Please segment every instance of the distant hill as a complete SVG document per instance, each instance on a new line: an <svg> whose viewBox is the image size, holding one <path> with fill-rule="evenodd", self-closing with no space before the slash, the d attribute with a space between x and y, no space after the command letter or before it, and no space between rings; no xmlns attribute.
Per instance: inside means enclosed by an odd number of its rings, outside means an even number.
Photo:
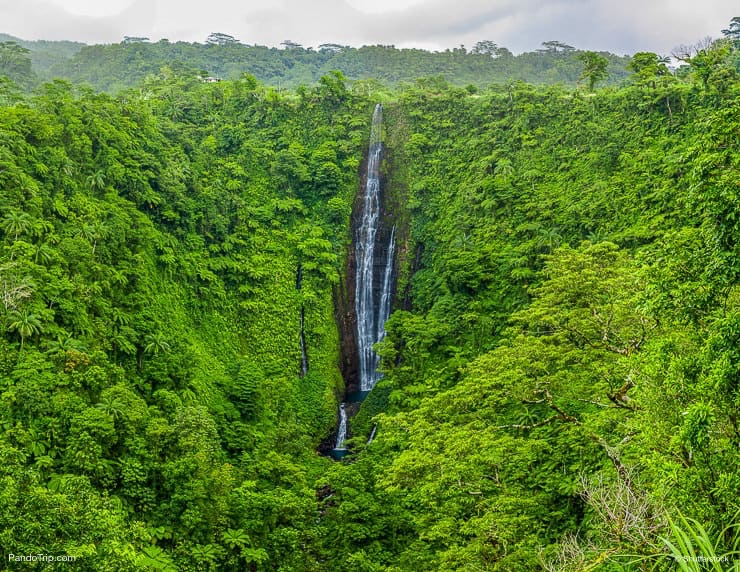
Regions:
<svg viewBox="0 0 740 572"><path fill-rule="evenodd" d="M69 41L49 41L45 40L31 41L24 40L4 33L0 33L0 42L14 42L21 46L30 50L30 55L33 68L37 76L41 79L48 79L52 77L51 69L56 66L60 66L71 58L85 46L84 43Z"/></svg>
<svg viewBox="0 0 740 572"><path fill-rule="evenodd" d="M247 72L268 85L291 88L302 84L311 85L330 70L340 70L351 80L374 79L392 87L422 77L441 76L454 85L474 85L478 87L519 80L535 84L575 84L584 66L578 58L579 50L558 42L545 42L541 50L516 55L490 41L480 42L472 49L459 48L438 52L378 45L357 48L325 43L316 50L287 42L284 49L245 45L226 35L216 35L216 40L203 44L163 40L153 43L141 38L128 38L124 42L108 45L85 45L77 42L27 41L5 35L0 35L29 49L35 74L40 81L56 77L90 84L99 90L114 92L137 85L148 76L160 74L164 71L198 73L228 79L236 78ZM621 83L628 75L626 68L629 57L604 53L609 61L607 84Z"/></svg>

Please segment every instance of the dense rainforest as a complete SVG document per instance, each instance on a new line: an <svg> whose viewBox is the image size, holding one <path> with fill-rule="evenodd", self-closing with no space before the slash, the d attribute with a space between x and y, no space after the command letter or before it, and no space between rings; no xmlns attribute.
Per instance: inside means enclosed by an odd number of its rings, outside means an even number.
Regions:
<svg viewBox="0 0 740 572"><path fill-rule="evenodd" d="M464 46L441 52L399 48L383 45L355 47L324 43L315 49L289 41L283 42L281 49L257 45L245 45L227 34L213 33L204 44L166 41L150 42L145 38L127 38L118 44L88 46L72 42L25 41L0 33L0 41L14 44L27 51L31 66L24 74L8 64L16 58L4 58L0 49L0 75L5 73L15 80L27 84L57 78L88 84L98 90L114 93L122 89L135 87L148 78L188 73L224 79L238 79L246 72L262 82L283 89L315 84L320 78L332 71L341 71L348 80L363 80L369 84L365 89L409 83L420 77L440 76L453 85L483 88L495 82L523 81L538 84L560 83L575 86L583 66L580 59L584 52L560 41L545 41L539 50L517 55L491 41L480 41L468 50ZM602 79L615 85L628 77L627 64L630 58L603 52L601 56L607 58L609 75Z"/></svg>
<svg viewBox="0 0 740 572"><path fill-rule="evenodd" d="M18 563L3 558L2 569L335 571L740 570L740 245L740 17L720 40L692 51L677 74L656 54L642 52L630 57L625 85L601 87L608 59L590 51L578 60L581 88L509 82L474 90L434 77L393 88L372 82L354 83L337 70L291 92L266 86L250 75L211 84L176 68L113 95L58 79L28 91L8 78L0 82L0 543L7 555L73 555L75 563ZM384 375L350 421L349 454L338 462L318 452L336 431L338 402L343 399L341 301L347 285L356 197L362 186L373 108L383 103L385 207L397 225L398 279L386 337L377 346ZM29 53L7 44L21 70L31 70Z"/></svg>

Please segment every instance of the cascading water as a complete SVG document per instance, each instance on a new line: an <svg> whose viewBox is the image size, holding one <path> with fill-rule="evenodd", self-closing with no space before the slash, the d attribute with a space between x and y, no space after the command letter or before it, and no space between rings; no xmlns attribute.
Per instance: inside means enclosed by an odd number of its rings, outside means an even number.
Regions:
<svg viewBox="0 0 740 572"><path fill-rule="evenodd" d="M382 107L379 103L375 108L372 120L365 187L363 196L360 225L357 230L355 240L356 269L355 282L355 308L357 323L357 343L359 354L358 372L360 390L364 392L371 390L379 378L377 371L379 359L372 346L383 338L385 334L384 326L390 311L392 281L393 259L395 244L395 226L391 231L387 251L386 262L382 278L375 275L376 237L380 224L380 166L382 159ZM374 284L377 284L380 290L377 306Z"/></svg>
<svg viewBox="0 0 740 572"><path fill-rule="evenodd" d="M299 341L301 353L301 377L305 377L308 372L308 359L306 349L304 326L305 314L305 310L304 306L301 306L300 315L300 326Z"/></svg>
<svg viewBox="0 0 740 572"><path fill-rule="evenodd" d="M308 358L306 349L304 325L305 319L305 308L303 304L301 304L300 312L299 337L299 342L301 353L301 377L305 377L308 372ZM296 289L300 291L302 288L302 263L298 264L296 279Z"/></svg>
<svg viewBox="0 0 740 572"><path fill-rule="evenodd" d="M367 442L368 445L371 444L375 437L377 430L377 425L373 425L370 435Z"/></svg>
<svg viewBox="0 0 740 572"><path fill-rule="evenodd" d="M354 220L356 225L354 234L355 256L355 279L354 306L356 321L356 340L358 351L358 377L357 382L361 395L369 392L381 376L377 371L380 359L372 347L385 337L385 324L391 311L395 246L395 225L388 232L387 226L382 228L381 213L381 192L380 169L383 151L382 134L382 106L377 104L373 113L368 154L366 180L361 200L359 213ZM342 403L339 410L339 426L332 456L340 460L347 452L344 446L348 428L346 404ZM374 426L370 440L374 439L377 428Z"/></svg>
<svg viewBox="0 0 740 572"><path fill-rule="evenodd" d="M392 228L388 245L386 263L383 278L378 316L376 340L381 341L385 336L385 324L390 314L390 307L392 296L393 263L395 246L395 226ZM379 356L375 355L375 369L379 364ZM377 371L376 373L376 382L377 380Z"/></svg>
<svg viewBox="0 0 740 572"><path fill-rule="evenodd" d="M344 450L344 441L346 440L347 432L347 415L345 405L345 403L341 403L339 411L340 417L340 421L335 444L335 450Z"/></svg>

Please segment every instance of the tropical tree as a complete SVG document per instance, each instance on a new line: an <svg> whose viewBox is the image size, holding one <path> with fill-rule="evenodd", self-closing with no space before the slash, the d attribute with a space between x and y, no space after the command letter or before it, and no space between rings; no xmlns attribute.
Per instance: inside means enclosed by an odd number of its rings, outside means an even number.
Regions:
<svg viewBox="0 0 740 572"><path fill-rule="evenodd" d="M562 42L553 40L554 41L546 41L541 44L543 48L538 50L538 52L550 53L570 53L576 50L574 47L569 45Z"/></svg>
<svg viewBox="0 0 740 572"><path fill-rule="evenodd" d="M590 92L594 92L595 84L608 78L607 68L609 63L608 59L599 53L591 51L587 51L580 53L577 57L585 65L579 79L588 81L588 88Z"/></svg>
<svg viewBox="0 0 740 572"><path fill-rule="evenodd" d="M9 212L11 213L6 214L2 221L3 229L6 235L13 235L13 240L17 241L19 236L27 233L32 230L34 225L33 220L28 213L15 211Z"/></svg>
<svg viewBox="0 0 740 572"><path fill-rule="evenodd" d="M21 352L26 338L40 333L42 326L38 316L26 310L22 311L12 310L9 315L8 330L17 332L21 338Z"/></svg>
<svg viewBox="0 0 740 572"><path fill-rule="evenodd" d="M95 406L98 409L102 411L112 419L117 420L122 417L125 409L125 405L119 398L109 395L104 395L101 399Z"/></svg>
<svg viewBox="0 0 740 572"><path fill-rule="evenodd" d="M515 170L510 159L505 158L498 160L494 169L494 174L501 177L503 180L507 180L513 176Z"/></svg>
<svg viewBox="0 0 740 572"><path fill-rule="evenodd" d="M166 340L164 334L158 332L154 334L148 334L145 338L145 343L144 352L153 355L159 355L160 353L164 353L170 350L170 345Z"/></svg>
<svg viewBox="0 0 740 572"><path fill-rule="evenodd" d="M656 89L656 81L671 74L667 66L668 58L660 56L651 52L638 52L633 55L632 59L628 65L628 69L633 72L633 76L639 85L646 85Z"/></svg>
<svg viewBox="0 0 740 572"><path fill-rule="evenodd" d="M165 572L177 572L178 569L174 562L168 554L160 548L156 546L148 546L143 549L141 554L139 554L135 563L143 569L160 571Z"/></svg>
<svg viewBox="0 0 740 572"><path fill-rule="evenodd" d="M64 335L58 334L56 339L48 342L47 346L48 348L47 352L54 354L63 354L69 351L75 350L78 351L85 351L85 348L83 344L77 340L73 338L71 334Z"/></svg>
<svg viewBox="0 0 740 572"><path fill-rule="evenodd" d="M689 63L705 89L713 88L721 92L725 91L737 75L737 72L729 62L728 58L731 52L730 47L726 41L717 41L710 46L697 52L689 61Z"/></svg>
<svg viewBox="0 0 740 572"><path fill-rule="evenodd" d="M91 223L86 223L79 227L75 233L75 236L80 236L92 244L92 254L94 255L99 240L108 237L108 227L102 222L98 220Z"/></svg>
<svg viewBox="0 0 740 572"><path fill-rule="evenodd" d="M731 20L728 28L722 30L722 34L728 39L733 42L737 46L740 41L740 16L736 16Z"/></svg>
<svg viewBox="0 0 740 572"><path fill-rule="evenodd" d="M34 258L34 262L38 264L39 263L46 264L52 261L55 255L55 251L48 243L43 242L36 245L35 250Z"/></svg>
<svg viewBox="0 0 740 572"><path fill-rule="evenodd" d="M0 76L7 76L12 80L21 84L29 82L33 77L31 60L29 56L30 50L11 41L0 42Z"/></svg>
<svg viewBox="0 0 740 572"><path fill-rule="evenodd" d="M230 45L239 44L239 41L234 37L230 35L224 33L214 32L209 35L206 40L206 44L211 45L225 46Z"/></svg>
<svg viewBox="0 0 740 572"><path fill-rule="evenodd" d="M485 41L480 41L475 44L471 51L472 54L488 55L492 57L497 57L499 50L499 46L495 42L488 40L483 40Z"/></svg>
<svg viewBox="0 0 740 572"><path fill-rule="evenodd" d="M102 170L98 170L88 176L87 181L89 188L93 191L102 191L105 187L106 182L105 179L105 174Z"/></svg>
<svg viewBox="0 0 740 572"><path fill-rule="evenodd" d="M17 273L17 263L11 262L0 266L0 299L3 305L6 310L16 310L21 301L30 298L33 292L33 282L29 276L20 277Z"/></svg>
<svg viewBox="0 0 740 572"><path fill-rule="evenodd" d="M237 530L229 529L222 534L223 541L232 549L239 549L248 545L250 540L248 534L244 531L240 529Z"/></svg>

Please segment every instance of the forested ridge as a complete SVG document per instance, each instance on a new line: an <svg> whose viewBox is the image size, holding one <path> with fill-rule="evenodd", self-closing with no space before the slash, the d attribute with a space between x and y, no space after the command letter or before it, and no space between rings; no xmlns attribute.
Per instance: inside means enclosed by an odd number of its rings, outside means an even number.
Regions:
<svg viewBox="0 0 740 572"><path fill-rule="evenodd" d="M238 79L247 72L261 82L283 89L292 89L301 85L312 86L323 76L334 70L341 71L349 80L369 82L368 89L409 83L420 77L439 76L457 86L471 85L481 88L495 82L525 81L540 84L560 83L573 86L577 83L582 66L579 59L584 52L560 41L545 41L539 50L515 55L510 50L491 41L480 41L470 48L461 47L435 52L418 49L401 49L388 45L354 47L335 44L323 44L314 49L286 40L280 48L244 44L227 34L213 33L205 43L173 42L166 40L151 43L145 38L126 38L123 42L107 45L86 45L70 42L31 42L0 34L0 41L12 42L28 52L31 66L21 73L16 69L8 68L8 76L28 85L56 77L79 83L87 83L96 89L113 93L136 86L151 77L191 74L223 79ZM609 76L603 79L614 84L626 79L628 57L602 52L608 62ZM4 70L3 56L0 50L0 75Z"/></svg>
<svg viewBox="0 0 740 572"><path fill-rule="evenodd" d="M249 76L207 84L188 70L169 70L115 96L57 79L28 92L9 80L0 81L0 543L6 554L72 555L77 561L38 569L135 570L415 571L420 570L737 570L740 544L740 299L738 292L740 217L740 21L736 17L722 40L687 53L681 73L673 73L658 55L642 52L631 57L625 86L603 86L607 59L591 51L579 59L580 89L509 82L482 89L459 87L437 76L393 88L328 72L312 86L282 92ZM353 203L360 187L373 107L384 105L386 198L399 226L399 279L386 337L378 346L384 374L351 422L350 454L339 463L317 452L334 431L343 391L336 301L345 286ZM309 367L302 371L300 335L304 338ZM32 565L1 560L8 570Z"/></svg>

